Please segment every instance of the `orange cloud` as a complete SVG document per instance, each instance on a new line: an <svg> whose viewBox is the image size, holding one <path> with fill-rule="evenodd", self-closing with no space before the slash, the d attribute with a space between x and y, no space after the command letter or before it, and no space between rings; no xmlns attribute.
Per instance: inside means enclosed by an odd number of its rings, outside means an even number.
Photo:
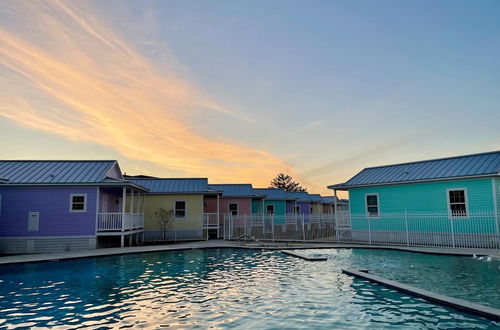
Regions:
<svg viewBox="0 0 500 330"><path fill-rule="evenodd" d="M52 1L47 3L16 3L12 6L18 15L29 17L29 21L36 25L38 36L43 37L43 42L29 41L29 36L19 35L0 25L0 64L10 71L11 80L2 79L0 95L0 116L31 128L50 132L72 140L90 142L114 148L127 158L150 161L164 168L181 171L187 175L208 176L215 181L246 181L264 185L279 171L292 171L285 163L265 151L200 135L188 120L190 115L203 109L203 116L218 115L229 116L247 125L252 119L223 108L202 95L196 88L167 71L156 67L85 10L76 7L69 2ZM203 125L203 117L199 117L199 125Z"/></svg>

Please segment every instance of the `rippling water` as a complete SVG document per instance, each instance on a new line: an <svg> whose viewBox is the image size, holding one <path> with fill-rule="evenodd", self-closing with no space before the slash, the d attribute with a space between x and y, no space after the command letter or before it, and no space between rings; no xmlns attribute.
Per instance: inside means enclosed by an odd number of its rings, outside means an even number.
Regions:
<svg viewBox="0 0 500 330"><path fill-rule="evenodd" d="M268 329L299 328L382 328L386 329L419 328L499 328L500 324L433 304L340 273L340 268L364 266L371 262L389 273L398 266L398 252L391 256L385 255L387 251L349 250L318 251L332 256L327 262L308 262L273 251L226 249L208 249L152 253L0 267L0 326L9 328L22 327L125 328L129 327L160 328L259 328ZM376 262L377 258L386 260L385 264Z"/></svg>

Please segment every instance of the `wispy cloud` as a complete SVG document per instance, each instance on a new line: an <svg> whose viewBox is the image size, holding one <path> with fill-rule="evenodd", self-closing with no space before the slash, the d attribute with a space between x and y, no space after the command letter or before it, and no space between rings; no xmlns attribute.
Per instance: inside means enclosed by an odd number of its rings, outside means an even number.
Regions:
<svg viewBox="0 0 500 330"><path fill-rule="evenodd" d="M20 32L0 23L0 69L12 79L0 79L0 116L32 129L47 131L72 140L90 142L114 148L127 158L150 161L161 167L183 172L187 175L210 176L216 181L251 181L263 183L262 178L266 181L278 171L291 171L285 163L265 151L219 139L199 135L188 119L190 114L202 110L204 116L217 115L229 116L245 123L252 122L251 118L223 107L204 96L197 88L176 76L174 67L171 71L156 66L149 60L137 52L124 40L85 9L77 7L74 2L51 1L45 2L12 3L8 10L35 26L39 37L43 35L43 42L36 42L26 31ZM201 116L198 120L201 126L204 120Z"/></svg>

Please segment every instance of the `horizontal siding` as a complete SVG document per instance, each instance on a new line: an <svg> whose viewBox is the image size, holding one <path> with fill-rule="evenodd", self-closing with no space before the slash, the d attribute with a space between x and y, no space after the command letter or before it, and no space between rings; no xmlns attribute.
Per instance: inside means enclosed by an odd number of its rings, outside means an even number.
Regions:
<svg viewBox="0 0 500 330"><path fill-rule="evenodd" d="M163 208L167 210L174 210L175 205L175 201L186 201L186 218L181 220L176 221L176 228L180 230L194 230L201 229L203 225L203 220L202 216L203 212L203 195L145 195L145 230L155 230L160 228L154 219L154 214L159 208Z"/></svg>
<svg viewBox="0 0 500 330"><path fill-rule="evenodd" d="M350 188L349 195L351 213L356 214L365 214L365 194L378 193L380 201L380 213L405 212L435 212L444 213L448 212L447 195L447 189L454 188L467 188L469 211L493 211L493 203L491 181L490 177L481 179L475 179L434 182L380 186L360 188Z"/></svg>
<svg viewBox="0 0 500 330"><path fill-rule="evenodd" d="M96 209L96 187L0 187L0 195L2 195L2 211L0 215L0 237L49 236L64 236L95 235ZM69 212L71 194L87 194L87 208L86 212L78 213ZM40 212L38 232L28 232L28 216L29 212Z"/></svg>

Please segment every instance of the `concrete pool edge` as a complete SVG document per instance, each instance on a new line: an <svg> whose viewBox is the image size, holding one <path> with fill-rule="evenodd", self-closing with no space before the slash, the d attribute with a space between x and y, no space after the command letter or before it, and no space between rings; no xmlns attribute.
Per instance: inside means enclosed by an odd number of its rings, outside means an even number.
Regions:
<svg viewBox="0 0 500 330"><path fill-rule="evenodd" d="M329 259L326 257L322 257L308 256L288 250L281 250L282 253L298 258L308 261L325 261Z"/></svg>
<svg viewBox="0 0 500 330"><path fill-rule="evenodd" d="M28 254L4 256L0 257L0 265L30 263L67 260L85 258L114 256L130 254L181 250L196 249L229 248L236 248L266 250L273 250L320 249L351 249L355 248L366 249L374 249L393 250L418 253L444 255L465 256L473 256L474 254L480 256L492 255L496 258L500 258L500 250L491 250L452 248L422 247L410 247L383 245L385 246L372 245L350 244L320 243L292 244L269 246L262 246L249 244L245 245L241 245L234 241L212 240L207 241L195 241L161 245L146 245L134 247L114 248L109 248L52 253L42 254Z"/></svg>
<svg viewBox="0 0 500 330"><path fill-rule="evenodd" d="M391 280L375 275L360 271L349 269L342 269L342 273L364 279L399 291L443 305L450 307L469 313L477 315L498 321L500 321L500 309L498 309L474 303L461 299L442 295Z"/></svg>

